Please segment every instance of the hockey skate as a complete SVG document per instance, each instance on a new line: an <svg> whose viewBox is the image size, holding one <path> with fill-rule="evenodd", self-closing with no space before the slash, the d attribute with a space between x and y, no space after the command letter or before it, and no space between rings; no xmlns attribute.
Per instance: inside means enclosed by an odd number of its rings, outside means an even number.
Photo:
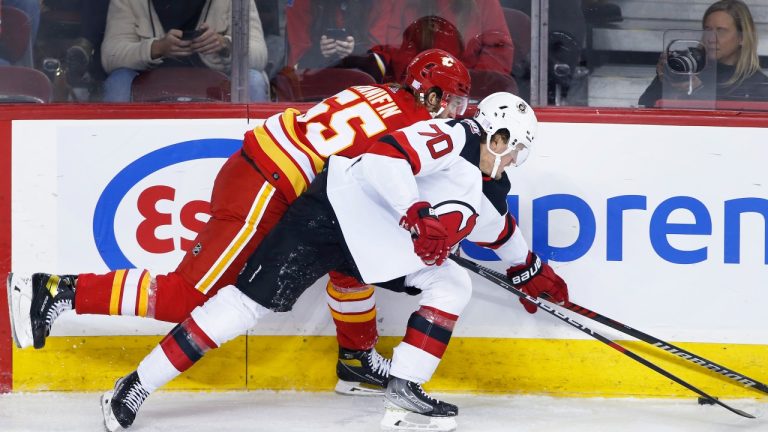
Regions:
<svg viewBox="0 0 768 432"><path fill-rule="evenodd" d="M347 395L378 396L382 395L389 379L389 372L391 360L383 357L373 348L368 351L361 351L349 350L340 347L336 370L339 379L335 388L336 393Z"/></svg>
<svg viewBox="0 0 768 432"><path fill-rule="evenodd" d="M433 398L424 391L420 384L397 377L391 377L385 392L385 414L381 422L381 430L404 431L431 431L444 432L453 431L457 428L456 417L458 413L458 407L454 405Z"/></svg>
<svg viewBox="0 0 768 432"><path fill-rule="evenodd" d="M30 276L21 276L10 272L7 279L8 301L10 312L12 336L17 347L24 348L32 345L37 349L44 347L46 339L49 334L53 323L62 312L73 308L74 292L76 277L72 275L54 275L42 273L35 273Z"/></svg>
<svg viewBox="0 0 768 432"><path fill-rule="evenodd" d="M104 393L101 398L101 403L105 426L108 431L112 432L129 428L134 421L140 407L149 395L149 393L142 385L138 377L138 373L135 371L128 375L117 380L114 389Z"/></svg>

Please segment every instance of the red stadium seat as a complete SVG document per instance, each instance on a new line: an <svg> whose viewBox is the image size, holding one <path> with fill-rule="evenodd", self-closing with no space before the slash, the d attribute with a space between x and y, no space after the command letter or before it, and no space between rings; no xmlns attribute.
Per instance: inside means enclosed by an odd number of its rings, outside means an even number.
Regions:
<svg viewBox="0 0 768 432"><path fill-rule="evenodd" d="M52 84L46 75L40 71L31 68L16 66L0 66L0 103L47 103L51 101L52 97Z"/></svg>
<svg viewBox="0 0 768 432"><path fill-rule="evenodd" d="M231 100L231 84L229 78L224 73L203 67L168 67L142 71L134 80L132 86L132 101L137 102L227 102Z"/></svg>
<svg viewBox="0 0 768 432"><path fill-rule="evenodd" d="M502 91L512 93L518 95L518 88L516 80L512 76L493 71L477 70L469 70L471 79L470 102L474 103L478 102L488 95L493 93Z"/></svg>
<svg viewBox="0 0 768 432"><path fill-rule="evenodd" d="M274 77L272 83L275 96L277 101L294 101L299 102L318 101L335 94L351 86L376 84L375 79L367 73L356 69L332 68L312 69L296 74L282 72Z"/></svg>
<svg viewBox="0 0 768 432"><path fill-rule="evenodd" d="M3 6L0 11L0 15L2 18L2 32L0 32L0 58L6 60L10 63L16 63L24 54L29 46L31 28L29 19L25 13L19 9L7 6Z"/></svg>

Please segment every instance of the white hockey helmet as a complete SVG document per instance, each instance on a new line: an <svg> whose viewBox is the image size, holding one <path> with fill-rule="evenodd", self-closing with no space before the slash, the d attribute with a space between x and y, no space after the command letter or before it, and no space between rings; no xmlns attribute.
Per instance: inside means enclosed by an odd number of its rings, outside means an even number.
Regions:
<svg viewBox="0 0 768 432"><path fill-rule="evenodd" d="M491 177L495 177L501 162L502 157L516 150L519 151L514 165L519 167L527 159L533 144L538 122L532 108L521 98L513 94L505 92L497 92L486 97L479 103L474 117L486 133L486 148L496 157ZM500 153L494 152L490 145L492 136L501 129L506 129L510 136L506 150Z"/></svg>

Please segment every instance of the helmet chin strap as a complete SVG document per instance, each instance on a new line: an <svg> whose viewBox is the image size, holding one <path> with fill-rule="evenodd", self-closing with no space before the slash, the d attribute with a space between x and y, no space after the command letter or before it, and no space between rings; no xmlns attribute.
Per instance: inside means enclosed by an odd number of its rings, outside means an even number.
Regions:
<svg viewBox="0 0 768 432"><path fill-rule="evenodd" d="M434 112L430 111L431 118L439 118L441 114L443 114L447 109L449 104L447 100L445 92L440 98L438 102L438 110ZM429 95L425 93L421 98L425 102L421 102L425 105ZM455 114L450 116L451 118L455 117Z"/></svg>
<svg viewBox="0 0 768 432"><path fill-rule="evenodd" d="M490 177L495 179L501 164L502 157L508 154L512 151L512 147L508 145L506 150L501 153L497 153L491 149L491 135L487 135L486 143L486 147L489 152L496 157L495 158L493 168L490 174Z"/></svg>
<svg viewBox="0 0 768 432"><path fill-rule="evenodd" d="M445 105L441 103L438 110L433 112L430 108L428 98L428 93L425 92L418 95L419 100L421 104L428 108L428 112L433 119L438 117L445 109Z"/></svg>
<svg viewBox="0 0 768 432"><path fill-rule="evenodd" d="M439 103L439 109L435 112L430 112L432 118L437 118L446 110L447 104L441 96Z"/></svg>
<svg viewBox="0 0 768 432"><path fill-rule="evenodd" d="M497 155L496 154L492 171L490 175L491 178L495 179L501 162L501 157Z"/></svg>

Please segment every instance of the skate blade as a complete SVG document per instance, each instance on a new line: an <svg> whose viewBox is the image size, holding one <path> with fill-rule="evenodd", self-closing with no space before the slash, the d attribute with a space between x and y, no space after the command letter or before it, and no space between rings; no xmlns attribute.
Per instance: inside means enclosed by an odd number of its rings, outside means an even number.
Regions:
<svg viewBox="0 0 768 432"><path fill-rule="evenodd" d="M369 384L357 382L338 380L335 388L335 392L342 395L361 396L383 396L385 388Z"/></svg>
<svg viewBox="0 0 768 432"><path fill-rule="evenodd" d="M11 272L8 276L7 281L7 290L9 311L9 315L11 323L12 337L16 346L22 349L33 345L33 339L30 314L32 297L32 287L31 276L27 277L22 277Z"/></svg>
<svg viewBox="0 0 768 432"><path fill-rule="evenodd" d="M385 405L385 413L380 424L382 431L424 431L447 432L455 431L457 427L456 417L432 417L423 415L407 410L400 408L388 402Z"/></svg>
<svg viewBox="0 0 768 432"><path fill-rule="evenodd" d="M118 431L123 429L117 420L112 411L111 406L111 400L114 392L115 391L111 390L104 393L101 397L101 404L105 428L109 432L113 432Z"/></svg>

